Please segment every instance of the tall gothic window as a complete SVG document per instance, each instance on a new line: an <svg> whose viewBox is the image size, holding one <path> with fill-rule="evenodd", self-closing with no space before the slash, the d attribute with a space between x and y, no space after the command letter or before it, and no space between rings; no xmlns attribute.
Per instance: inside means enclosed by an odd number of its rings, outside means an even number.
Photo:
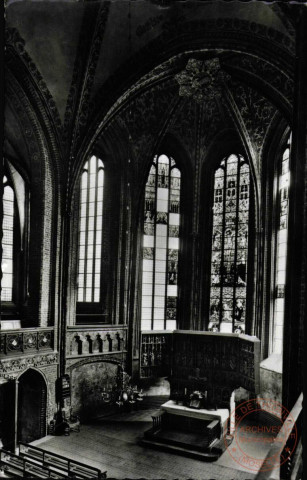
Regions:
<svg viewBox="0 0 307 480"><path fill-rule="evenodd" d="M273 353L282 353L283 334L285 294L286 272L287 247L288 235L288 196L290 176L289 167L289 161L291 137L284 151L282 159L279 165L278 180L277 196L278 214L276 242L275 278L274 318L273 325Z"/></svg>
<svg viewBox="0 0 307 480"><path fill-rule="evenodd" d="M142 311L141 326L142 330L173 330L177 326L178 270L180 217L180 200L181 174L173 159L165 155L155 156L149 173L145 189L144 219L142 294Z"/></svg>
<svg viewBox="0 0 307 480"><path fill-rule="evenodd" d="M104 169L104 164L98 157L92 156L85 164L82 172L80 186L80 206L78 246L78 303L83 304L89 313L92 310L87 308L90 304L93 306L93 312L99 304L101 296L101 258L102 240L103 218Z"/></svg>
<svg viewBox="0 0 307 480"><path fill-rule="evenodd" d="M2 246L3 250L2 259L2 280L1 301L8 302L13 302L13 270L14 248L14 227L15 205L15 195L12 186L9 184L7 176L3 176L3 219L2 223L3 233Z"/></svg>
<svg viewBox="0 0 307 480"><path fill-rule="evenodd" d="M5 161L4 166L4 174L2 179L3 185L3 198L2 196L3 208L2 231L3 232L2 245L2 260L1 299L2 311L3 315L15 312L19 305L24 300L26 289L25 280L25 251L24 247L26 234L25 230L26 222L26 208L27 200L26 185L23 178L9 161Z"/></svg>
<svg viewBox="0 0 307 480"><path fill-rule="evenodd" d="M209 324L209 330L225 332L245 332L246 311L247 273L248 241L248 232L250 197L250 172L249 165L241 155L230 155L221 162L214 175L213 225L211 261L211 278Z"/></svg>

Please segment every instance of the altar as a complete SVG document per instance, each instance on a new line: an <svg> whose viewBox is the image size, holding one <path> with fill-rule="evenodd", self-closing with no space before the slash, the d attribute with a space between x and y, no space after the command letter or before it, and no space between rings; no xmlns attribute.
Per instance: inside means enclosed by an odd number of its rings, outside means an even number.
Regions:
<svg viewBox="0 0 307 480"><path fill-rule="evenodd" d="M145 432L142 444L148 446L174 452L194 458L201 459L207 461L213 461L218 459L225 449L224 437L227 433L229 413L229 410L224 408L213 410L201 408L197 409L181 404L173 400L170 400L161 406L159 412L152 416L153 424L152 428Z"/></svg>
<svg viewBox="0 0 307 480"><path fill-rule="evenodd" d="M224 408L215 410L211 409L196 409L188 407L183 405L178 405L174 400L170 400L161 406L161 410L166 412L170 415L194 419L205 422L207 425L217 420L219 423L221 436L226 434L227 430L229 415L229 410ZM180 422L179 418L173 420Z"/></svg>

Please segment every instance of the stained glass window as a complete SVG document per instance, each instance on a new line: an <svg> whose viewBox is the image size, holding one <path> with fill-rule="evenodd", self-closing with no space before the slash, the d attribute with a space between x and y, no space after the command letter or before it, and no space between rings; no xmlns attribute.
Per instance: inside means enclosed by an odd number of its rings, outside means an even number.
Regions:
<svg viewBox="0 0 307 480"><path fill-rule="evenodd" d="M284 307L285 301L284 296L285 292L286 274L287 245L288 235L288 194L290 177L289 166L290 147L291 137L290 138L287 146L284 151L280 166L279 165L278 188L278 218L276 244L275 287L274 310L273 335L273 353L282 353L283 334L284 314Z"/></svg>
<svg viewBox="0 0 307 480"><path fill-rule="evenodd" d="M3 231L2 246L3 251L2 256L2 262L1 301L8 302L13 302L13 265L14 243L14 225L15 203L15 196L13 188L9 185L7 177L3 176L3 214L2 227Z"/></svg>
<svg viewBox="0 0 307 480"><path fill-rule="evenodd" d="M248 164L241 155L230 155L221 162L214 175L213 224L211 262L211 272L209 330L225 332L245 332L246 312L247 257L248 253L248 228L250 197L250 172Z"/></svg>
<svg viewBox="0 0 307 480"><path fill-rule="evenodd" d="M103 162L94 155L85 164L81 177L80 192L79 242L78 269L78 302L95 303L100 301L101 267L101 251L102 239L103 217L104 166Z"/></svg>
<svg viewBox="0 0 307 480"><path fill-rule="evenodd" d="M180 222L180 200L181 174L173 159L165 155L155 157L149 173L145 189L143 247L143 256L142 265L143 269L142 280L142 313L141 326L142 330L172 330L176 328L177 322L178 270Z"/></svg>

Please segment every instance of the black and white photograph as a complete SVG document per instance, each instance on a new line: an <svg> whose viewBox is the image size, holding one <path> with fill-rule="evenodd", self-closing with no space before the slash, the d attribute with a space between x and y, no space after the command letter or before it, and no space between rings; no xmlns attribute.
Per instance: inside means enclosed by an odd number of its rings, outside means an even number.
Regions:
<svg viewBox="0 0 307 480"><path fill-rule="evenodd" d="M0 478L91 480L303 480L307 475L303 455L307 440L303 438L304 332L307 309L307 1L190 0L2 0L2 150L0 226L1 249L0 386Z"/></svg>

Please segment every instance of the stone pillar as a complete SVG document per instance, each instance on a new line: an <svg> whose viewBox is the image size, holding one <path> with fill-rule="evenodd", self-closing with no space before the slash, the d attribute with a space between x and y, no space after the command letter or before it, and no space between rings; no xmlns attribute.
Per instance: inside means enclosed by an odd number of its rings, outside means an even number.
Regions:
<svg viewBox="0 0 307 480"><path fill-rule="evenodd" d="M14 451L15 453L19 453L18 442L18 388L19 382L17 378L15 380L15 401L14 420Z"/></svg>
<svg viewBox="0 0 307 480"><path fill-rule="evenodd" d="M290 410L295 403L302 387L302 368L298 368L298 354L300 344L303 340L299 327L304 315L301 305L304 301L304 296L302 288L305 284L306 280L303 275L304 253L306 246L306 227L304 230L304 196L306 168L306 124L307 98L307 16L306 7L302 7L297 11L296 38L295 76L295 89L293 103L292 145L290 163L291 180L289 191L289 206L288 249L286 272L287 277L285 295L285 306L283 360L283 405Z"/></svg>

